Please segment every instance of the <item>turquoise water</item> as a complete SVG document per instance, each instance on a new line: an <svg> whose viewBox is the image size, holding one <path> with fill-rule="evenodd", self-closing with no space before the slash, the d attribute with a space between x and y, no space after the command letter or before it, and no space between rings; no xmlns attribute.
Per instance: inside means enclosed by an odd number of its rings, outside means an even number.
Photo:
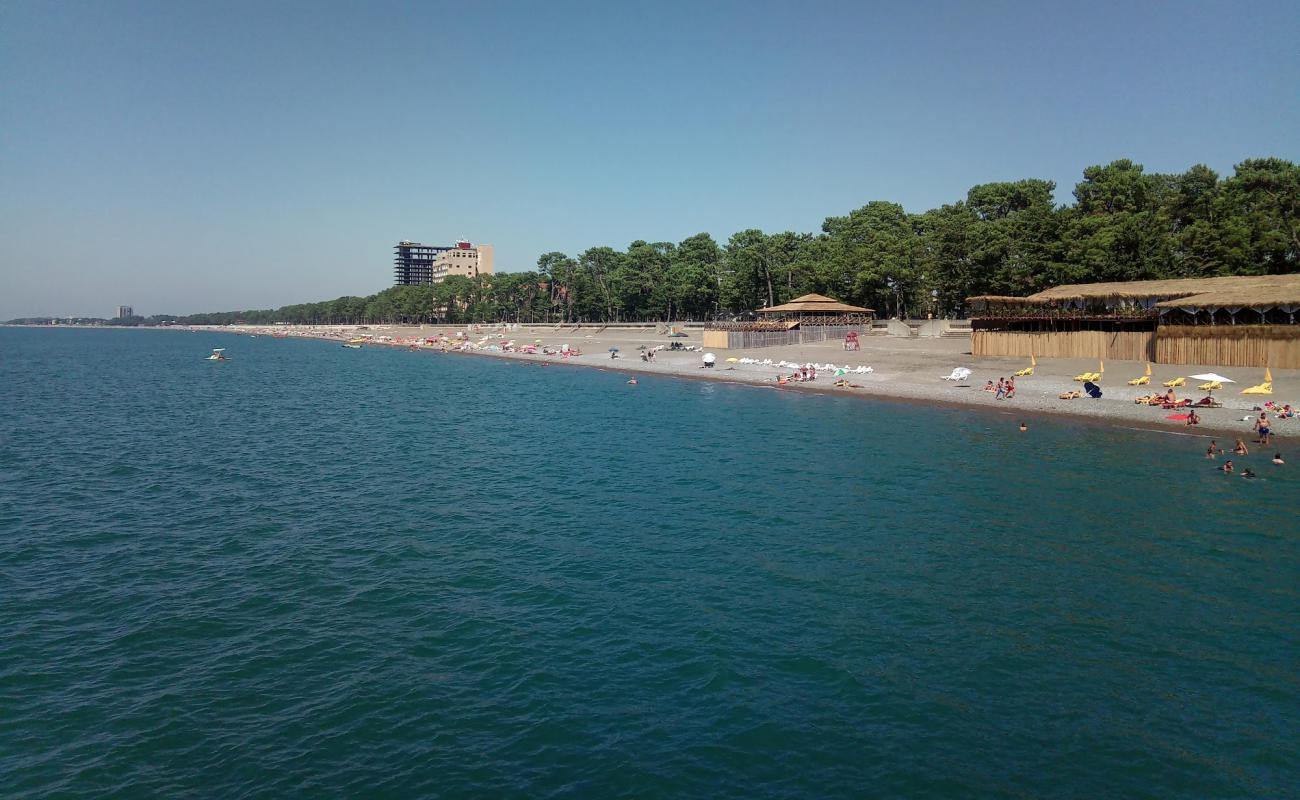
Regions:
<svg viewBox="0 0 1300 800"><path fill-rule="evenodd" d="M1300 782L1300 677L1300 451L1286 468L1247 458L1264 480L1230 478L1211 471L1202 440L1039 420L1023 435L1010 417L646 376L635 388L615 373L302 341L169 332L0 329L0 793L7 797L1080 797L1293 797ZM229 347L225 365L200 360L215 346Z"/></svg>

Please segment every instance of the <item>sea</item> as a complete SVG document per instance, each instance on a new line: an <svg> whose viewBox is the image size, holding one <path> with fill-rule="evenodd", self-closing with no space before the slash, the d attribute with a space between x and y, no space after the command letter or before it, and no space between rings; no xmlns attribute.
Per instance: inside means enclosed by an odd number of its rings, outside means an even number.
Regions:
<svg viewBox="0 0 1300 800"><path fill-rule="evenodd" d="M1103 798L1284 798L1300 793L1300 451L1281 468L1259 451L1235 462L1259 473L1254 481L1214 471L1203 439L1057 419L986 412L653 376L631 385L617 372L304 340L162 330L0 329L0 795L9 798ZM226 347L226 363L204 361L214 347Z"/></svg>

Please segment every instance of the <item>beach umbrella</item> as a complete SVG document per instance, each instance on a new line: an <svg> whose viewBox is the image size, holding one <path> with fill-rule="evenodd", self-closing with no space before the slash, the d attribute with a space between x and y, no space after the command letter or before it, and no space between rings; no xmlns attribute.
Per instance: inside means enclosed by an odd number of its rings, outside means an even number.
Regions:
<svg viewBox="0 0 1300 800"><path fill-rule="evenodd" d="M739 361L739 359L734 357L731 357L724 360L728 363L735 363Z"/></svg>
<svg viewBox="0 0 1300 800"><path fill-rule="evenodd" d="M1235 383L1235 381L1213 372L1189 376L1192 380L1201 380L1207 382L1206 391L1212 395L1214 384Z"/></svg>
<svg viewBox="0 0 1300 800"><path fill-rule="evenodd" d="M617 347L611 347L607 350L610 352L619 352L619 348Z"/></svg>
<svg viewBox="0 0 1300 800"><path fill-rule="evenodd" d="M703 355L702 359L705 364L713 364L716 360L716 355L710 352Z"/></svg>

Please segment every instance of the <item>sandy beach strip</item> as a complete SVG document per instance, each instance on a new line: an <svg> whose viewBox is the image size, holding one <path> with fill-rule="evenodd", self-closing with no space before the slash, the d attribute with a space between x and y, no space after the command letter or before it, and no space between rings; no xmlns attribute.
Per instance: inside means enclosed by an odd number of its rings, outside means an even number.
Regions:
<svg viewBox="0 0 1300 800"><path fill-rule="evenodd" d="M987 381L1007 378L1028 365L1028 359L972 358L968 338L939 339L897 338L880 335L863 336L859 351L844 351L842 341L741 350L717 350L714 368L702 367L703 350L679 351L665 349L675 342L698 349L700 333L692 329L686 338L673 339L657 333L653 324L641 329L589 327L521 326L509 329L494 325L356 326L274 326L195 327L191 329L234 334L312 338L342 343L364 337L366 346L402 347L441 352L444 346L424 343L447 337L451 353L494 357L524 362L593 367L636 375L713 380L778 388L777 375L791 375L792 368L726 361L741 358L849 368L843 378L857 387L836 389L833 371L819 368L816 381L787 383L779 389L845 395L956 408L970 408L1018 417L1065 416L1143 430L1218 437L1230 448L1234 437L1253 440L1252 421L1265 401L1296 404L1300 399L1300 370L1272 370L1274 393L1270 396L1242 396L1239 390L1262 381L1263 369L1196 365L1153 365L1149 386L1131 386L1126 382L1145 373L1146 362L1106 361L1101 398L1060 399L1060 394L1082 388L1073 376L1098 369L1097 361L1089 359L1039 359L1033 375L1016 379L1016 397L1002 401L982 389ZM1196 408L1201 424L1193 427L1167 417L1187 410L1170 410L1134 403L1136 397L1160 391L1164 380L1212 371L1238 381L1213 394L1223 408ZM1279 449L1300 432L1300 418L1279 420L1270 410L1275 446ZM1175 389L1178 398L1198 400L1206 395L1192 380ZM972 374L964 381L943 381L957 367L969 368ZM565 347L582 351L576 356L544 355L541 350ZM536 354L501 349L511 342L517 347L536 345ZM641 360L641 349L659 348L653 362ZM871 373L856 373L858 367L871 367ZM611 358L610 348L617 348L617 358Z"/></svg>

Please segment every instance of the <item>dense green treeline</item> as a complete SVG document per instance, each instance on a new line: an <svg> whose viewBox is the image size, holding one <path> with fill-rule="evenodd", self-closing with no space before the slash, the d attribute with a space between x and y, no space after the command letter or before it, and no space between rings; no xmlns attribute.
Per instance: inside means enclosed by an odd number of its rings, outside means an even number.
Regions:
<svg viewBox="0 0 1300 800"><path fill-rule="evenodd" d="M701 319L732 316L813 291L876 309L878 316L962 314L966 297L983 294L1023 295L1060 283L1296 272L1300 267L1300 166L1272 158L1244 161L1225 179L1200 164L1181 174L1149 174L1127 159L1087 168L1074 190L1074 204L1055 206L1052 181L1031 179L974 186L963 200L918 214L907 214L899 204L876 200L843 216L827 217L819 233L740 231L721 245L705 232L678 243L635 241L624 251L598 245L573 256L557 252L541 255L534 271L450 279L436 286L395 287L369 297L348 297L269 310L205 314L169 319L196 324L259 323L464 322L468 321L579 322Z"/></svg>

